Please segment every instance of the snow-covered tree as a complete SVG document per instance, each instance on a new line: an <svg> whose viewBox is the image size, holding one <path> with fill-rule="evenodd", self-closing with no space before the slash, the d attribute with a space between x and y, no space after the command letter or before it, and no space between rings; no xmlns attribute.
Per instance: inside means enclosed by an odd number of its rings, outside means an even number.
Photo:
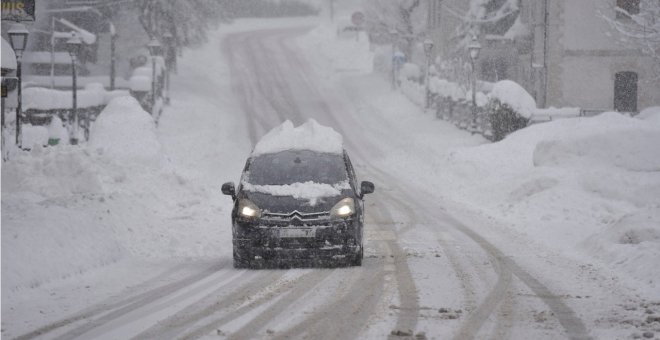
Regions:
<svg viewBox="0 0 660 340"><path fill-rule="evenodd" d="M479 36L487 34L498 35L503 35L514 23L519 11L519 0L470 0L468 9L466 13L460 13L450 8L445 8L454 15L459 17L464 23L458 28L456 36L457 40L466 43L470 41L473 36Z"/></svg>
<svg viewBox="0 0 660 340"><path fill-rule="evenodd" d="M404 53L409 57L411 56L414 42L426 32L427 1L417 0L364 0L364 7L367 29L372 36L380 37L381 40L389 40L391 32L394 28L400 38L400 46Z"/></svg>
<svg viewBox="0 0 660 340"><path fill-rule="evenodd" d="M613 8L616 14L614 18L605 15L601 15L610 25L616 33L618 40L630 47L636 48L654 59L655 71L658 77L660 77L660 0L639 0L639 2L633 1L621 1L619 6Z"/></svg>
<svg viewBox="0 0 660 340"><path fill-rule="evenodd" d="M229 0L188 0L184 1L178 0L139 0L137 4L139 11L139 20L147 33L153 37L160 37L166 32L171 33L174 37L177 46L184 46L201 42L206 39L206 33L210 25L216 24L229 18L226 10Z"/></svg>

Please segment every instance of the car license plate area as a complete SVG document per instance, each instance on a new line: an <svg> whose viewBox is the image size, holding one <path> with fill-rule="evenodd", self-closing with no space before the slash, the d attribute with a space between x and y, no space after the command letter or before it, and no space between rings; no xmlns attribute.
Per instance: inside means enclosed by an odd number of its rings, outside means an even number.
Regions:
<svg viewBox="0 0 660 340"><path fill-rule="evenodd" d="M312 228L282 228L278 230L278 236L281 238L312 238L316 236L316 230Z"/></svg>

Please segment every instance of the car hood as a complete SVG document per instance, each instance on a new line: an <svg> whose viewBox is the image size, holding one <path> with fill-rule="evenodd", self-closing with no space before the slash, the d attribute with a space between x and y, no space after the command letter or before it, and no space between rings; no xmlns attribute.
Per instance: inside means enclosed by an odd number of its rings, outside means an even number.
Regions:
<svg viewBox="0 0 660 340"><path fill-rule="evenodd" d="M296 211L303 213L311 213L328 212L342 199L346 197L353 197L352 190L342 190L340 195L324 196L313 198L299 198L292 196L279 196L258 192L244 191L243 196L257 205L263 212L281 214L287 214Z"/></svg>

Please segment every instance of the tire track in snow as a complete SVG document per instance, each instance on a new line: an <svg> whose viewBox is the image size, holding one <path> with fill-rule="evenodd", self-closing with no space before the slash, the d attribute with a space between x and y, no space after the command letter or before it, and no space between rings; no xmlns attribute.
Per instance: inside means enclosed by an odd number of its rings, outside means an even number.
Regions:
<svg viewBox="0 0 660 340"><path fill-rule="evenodd" d="M263 281L268 284L258 290L264 292L261 296L257 296L258 291L248 290L242 290L235 299L222 302L224 307L230 307L238 303L242 304L234 310L220 317L210 321L206 320L201 326L198 326L179 337L182 339L197 339L203 337L216 331L225 325L246 315L264 305L276 300L275 304L284 301L281 306L295 302L296 299L288 298L284 298L292 294L303 293L310 290L317 284L325 279L333 271L328 271L320 273L317 271L311 271L298 277L292 281L285 282L281 285L271 279ZM278 273L280 278L287 272L283 270L277 270L272 273ZM287 289L283 296L282 289ZM249 326L254 319L247 322ZM252 299L253 295L257 295L256 299ZM262 322L260 318L256 321ZM272 308L271 305L266 308Z"/></svg>
<svg viewBox="0 0 660 340"><path fill-rule="evenodd" d="M176 281L156 288L134 296L129 296L116 302L103 302L98 305L84 310L74 315L41 327L28 333L19 336L13 339L22 340L31 339L49 334L72 324L86 320L90 320L88 323L75 329L87 328L94 321L93 319L107 313L116 314L120 311L125 312L129 312L158 299L163 295L168 295L198 281L206 278L221 269L229 266L229 261L224 261L220 263L213 265L199 272ZM151 279L140 285L148 287L161 281L182 269L184 265L179 265L174 268Z"/></svg>
<svg viewBox="0 0 660 340"><path fill-rule="evenodd" d="M260 291L268 290L271 286L276 285L286 272L280 271L254 271L242 270L246 273L250 272L256 276L248 281L231 287L236 289L220 287L212 293L197 302L159 322L159 323L139 334L136 338L164 339L181 337L185 332L193 332L201 327L195 328L195 325L220 312L242 303L249 299Z"/></svg>
<svg viewBox="0 0 660 340"><path fill-rule="evenodd" d="M437 211L442 214L440 219L448 222L454 228L468 237L481 248L486 251L496 264L494 269L498 275L498 281L494 287L465 322L455 339L472 339L494 311L500 302L507 297L511 297L507 290L511 285L511 275L515 275L543 301L551 310L563 329L567 337L571 339L590 339L585 325L572 309L562 301L561 297L557 296L537 279L526 271L492 244L477 233L445 212L432 206L427 206L423 211ZM396 185L396 179L376 167L371 166L372 170L380 174L381 178L389 178L388 183ZM404 190L396 190L408 200L416 201ZM507 322L505 318L500 320Z"/></svg>
<svg viewBox="0 0 660 340"><path fill-rule="evenodd" d="M468 237L488 254L497 263L499 268L503 268L517 277L541 299L553 312L568 337L572 339L589 339L588 332L585 326L572 309L563 302L560 297L553 294L551 290L519 266L511 259L507 257L497 248L471 229L453 218L441 207L433 206L426 203L423 211L434 212L434 218L441 214L437 220L448 220L455 229ZM370 158L362 154L362 159L366 164L370 164L370 170L374 173L378 173L383 181L399 188L395 191L402 196L403 201L414 202L420 201L409 194L411 188L404 188L400 187L398 179L384 171L370 162ZM354 145L370 145L371 141L358 134L357 138L361 138L360 142L354 142ZM492 312L495 309L489 306L498 304L495 298L485 301L488 306L483 307ZM493 287L497 290L506 292L504 288L506 282L510 282L509 278ZM434 197L427 194L423 188L417 188L422 197ZM499 321L506 323L511 323L511 321L501 317ZM480 318L489 318L485 313L479 312ZM498 328L501 332L506 326L499 324ZM349 93L348 98L356 99ZM511 297L508 291L505 296ZM357 137L351 134L352 139ZM484 323L479 320L480 325ZM508 304L513 302L504 302Z"/></svg>

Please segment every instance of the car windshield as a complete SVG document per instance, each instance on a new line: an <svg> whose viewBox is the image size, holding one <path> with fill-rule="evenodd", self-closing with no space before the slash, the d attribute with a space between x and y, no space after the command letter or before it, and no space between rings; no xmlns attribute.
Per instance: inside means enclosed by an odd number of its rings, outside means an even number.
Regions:
<svg viewBox="0 0 660 340"><path fill-rule="evenodd" d="M283 185L309 182L330 184L334 184L342 182L348 179L347 173L343 158L341 154L320 153L312 151L302 150L289 150L276 153L259 155L252 160L247 176L247 182L256 185Z"/></svg>

